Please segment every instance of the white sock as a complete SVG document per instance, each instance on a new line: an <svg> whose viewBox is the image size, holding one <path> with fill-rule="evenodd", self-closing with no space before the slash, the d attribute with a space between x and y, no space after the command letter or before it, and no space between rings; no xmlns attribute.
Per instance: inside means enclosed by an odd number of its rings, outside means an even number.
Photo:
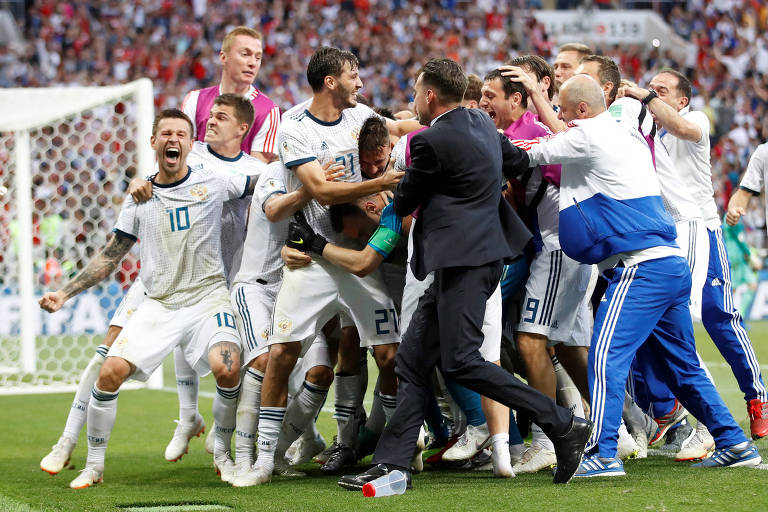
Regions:
<svg viewBox="0 0 768 512"><path fill-rule="evenodd" d="M341 375L337 374L335 377L335 394L334 413L333 418L337 420L338 431L337 436L337 442L349 447L354 446L357 436L357 426L356 417L357 407L360 400L360 375Z"/></svg>
<svg viewBox="0 0 768 512"><path fill-rule="evenodd" d="M248 368L242 380L241 392L236 414L235 447L235 463L239 465L243 463L251 466L253 462L255 440L258 423L263 373L253 368Z"/></svg>
<svg viewBox="0 0 768 512"><path fill-rule="evenodd" d="M99 345L95 353L84 370L80 378L73 403L69 412L62 436L70 438L76 443L78 439L83 426L86 422L88 405L91 397L91 393L107 354L109 347L105 345Z"/></svg>
<svg viewBox="0 0 768 512"><path fill-rule="evenodd" d="M231 388L223 388L217 385L216 389L217 391L213 401L213 413L216 431L214 441L214 458L231 450L231 439L235 428L236 418L237 401L240 390L240 384Z"/></svg>
<svg viewBox="0 0 768 512"><path fill-rule="evenodd" d="M315 419L326 398L328 391L328 387L322 387L304 380L302 388L290 402L285 412L284 419L279 436L278 446L276 451L279 455L283 455L287 449L310 425L314 424Z"/></svg>
<svg viewBox="0 0 768 512"><path fill-rule="evenodd" d="M557 358L553 356L552 361L555 372L557 387L556 394L558 401L562 406L570 409L573 415L581 418L585 418L585 412L583 406L582 397L570 376Z"/></svg>
<svg viewBox="0 0 768 512"><path fill-rule="evenodd" d="M116 420L118 392L106 392L99 389L94 385L88 408L87 416L88 452L86 463L87 467L103 468L104 464L107 445Z"/></svg>
<svg viewBox="0 0 768 512"><path fill-rule="evenodd" d="M174 356L175 372L179 402L179 420L185 422L192 423L196 420L198 413L198 400L199 378L196 372L189 364L184 356L183 349L177 346L174 351Z"/></svg>
<svg viewBox="0 0 768 512"><path fill-rule="evenodd" d="M256 464L266 470L271 471L274 469L274 458L279 434L282 426L286 411L286 407L270 407L260 406L260 413L258 431L258 443L259 449Z"/></svg>
<svg viewBox="0 0 768 512"><path fill-rule="evenodd" d="M535 444L538 445L547 450L554 451L554 447L552 442L546 435L542 430L536 423L532 423L532 440L531 447Z"/></svg>
<svg viewBox="0 0 768 512"><path fill-rule="evenodd" d="M397 399L395 395L387 395L379 392L379 398L380 398L386 421L388 423L393 415L396 408L397 403Z"/></svg>
<svg viewBox="0 0 768 512"><path fill-rule="evenodd" d="M491 445L494 451L499 450L509 452L509 433L500 433L492 436L490 440L491 441Z"/></svg>

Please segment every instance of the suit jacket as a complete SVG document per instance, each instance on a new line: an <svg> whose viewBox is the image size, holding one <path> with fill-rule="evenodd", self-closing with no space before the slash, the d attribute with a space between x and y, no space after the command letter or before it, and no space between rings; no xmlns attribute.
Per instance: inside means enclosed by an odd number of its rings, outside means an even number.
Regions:
<svg viewBox="0 0 768 512"><path fill-rule="evenodd" d="M399 216L412 214L417 207L421 207L413 232L414 248L410 266L416 278L423 280L430 271L443 268L465 266L478 266L503 259L508 261L520 255L530 239L531 234L501 194L504 177L520 176L528 167L528 157L525 152L512 145L504 135L498 132L489 116L480 110L459 107L444 114L429 128L415 135L410 142L411 165L406 171L394 195L394 209Z"/></svg>

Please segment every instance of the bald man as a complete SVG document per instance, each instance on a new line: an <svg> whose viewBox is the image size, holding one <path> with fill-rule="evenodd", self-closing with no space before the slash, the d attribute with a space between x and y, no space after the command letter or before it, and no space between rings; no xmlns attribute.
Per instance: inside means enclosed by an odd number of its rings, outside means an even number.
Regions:
<svg viewBox="0 0 768 512"><path fill-rule="evenodd" d="M528 151L530 166L562 163L560 198L560 244L566 255L582 263L596 264L610 283L597 312L589 357L588 376L592 402L591 416L595 429L576 477L617 476L625 474L622 462L616 455L618 429L621 419L625 385L631 361L638 352L646 351L659 360L659 372L667 372L673 391L686 408L705 423L715 438L717 447L713 457L695 465L700 467L755 466L762 460L753 442L747 440L698 362L688 303L691 285L690 270L675 241L676 232L673 220L664 208L652 159L646 142L638 131L618 125L607 111L603 91L597 81L586 75L576 75L565 82L561 90L561 117L571 128L550 138L518 143Z"/></svg>

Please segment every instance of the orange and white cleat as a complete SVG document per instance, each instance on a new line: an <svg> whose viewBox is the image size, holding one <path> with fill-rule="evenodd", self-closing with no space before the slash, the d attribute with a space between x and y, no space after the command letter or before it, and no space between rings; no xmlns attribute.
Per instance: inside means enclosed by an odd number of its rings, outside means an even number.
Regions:
<svg viewBox="0 0 768 512"><path fill-rule="evenodd" d="M70 484L70 488L75 489L82 489L90 487L102 482L103 480L103 467L100 468L96 467L87 467L80 471L80 473Z"/></svg>
<svg viewBox="0 0 768 512"><path fill-rule="evenodd" d="M178 420L174 420L177 424L174 434L165 451L165 459L170 462L175 462L181 459L188 451L189 441L194 437L200 437L205 431L205 424L202 416L198 415L193 423L190 423Z"/></svg>
<svg viewBox="0 0 768 512"><path fill-rule="evenodd" d="M747 407L750 420L750 429L752 439L759 439L768 436L768 402L764 402L758 399L753 399L748 402Z"/></svg>
<svg viewBox="0 0 768 512"><path fill-rule="evenodd" d="M40 465L41 470L53 475L58 474L62 469L68 465L71 455L76 447L76 441L63 435L52 448L51 452L42 459Z"/></svg>

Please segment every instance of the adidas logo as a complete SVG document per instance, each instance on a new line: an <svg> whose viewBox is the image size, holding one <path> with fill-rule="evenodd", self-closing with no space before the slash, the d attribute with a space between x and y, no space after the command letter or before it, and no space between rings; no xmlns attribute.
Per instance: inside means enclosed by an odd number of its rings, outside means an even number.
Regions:
<svg viewBox="0 0 768 512"><path fill-rule="evenodd" d="M711 283L711 286L721 286L722 284L722 282L717 277L713 279Z"/></svg>
<svg viewBox="0 0 768 512"><path fill-rule="evenodd" d="M323 150L328 150L329 148L325 141L322 141L322 143L320 149Z"/></svg>
<svg viewBox="0 0 768 512"><path fill-rule="evenodd" d="M558 327L558 321L556 320L552 323L551 327L554 329L557 329Z"/></svg>

